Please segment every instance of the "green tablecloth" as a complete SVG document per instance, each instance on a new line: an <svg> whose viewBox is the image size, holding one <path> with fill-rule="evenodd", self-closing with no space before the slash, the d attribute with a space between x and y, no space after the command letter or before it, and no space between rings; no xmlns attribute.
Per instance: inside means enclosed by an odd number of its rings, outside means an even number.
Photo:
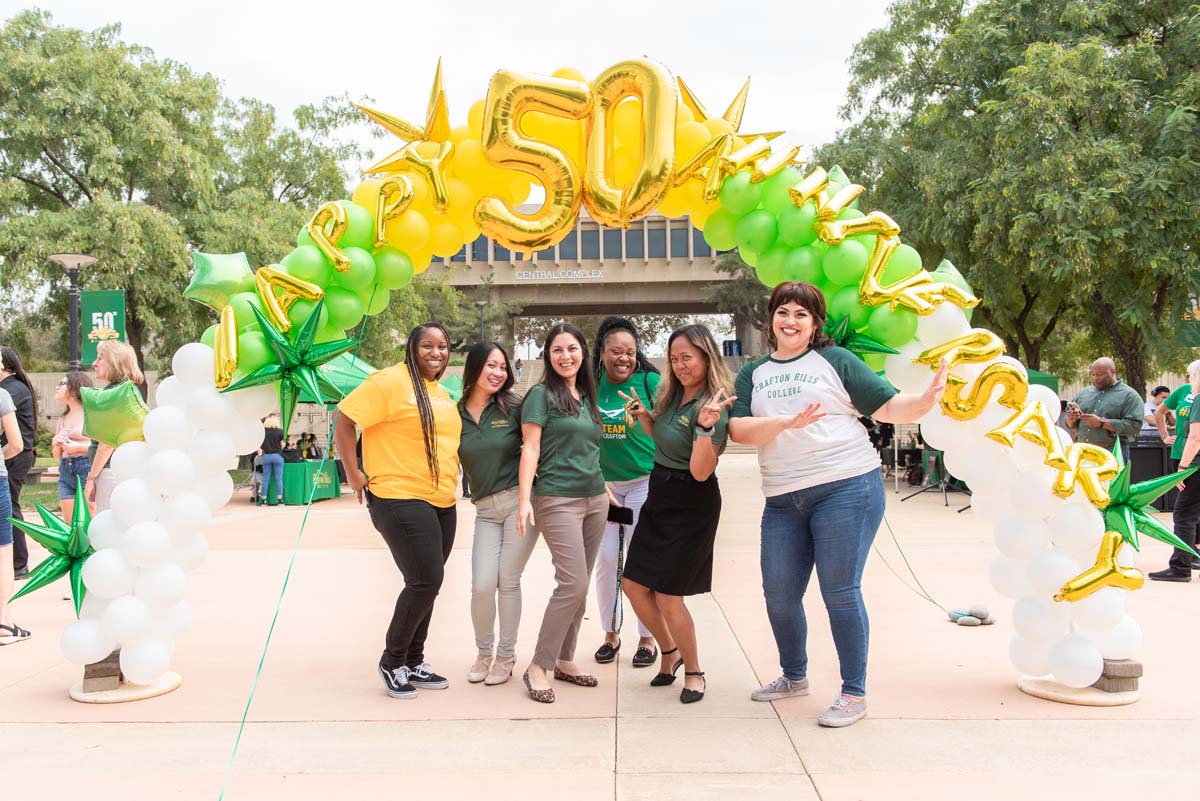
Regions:
<svg viewBox="0 0 1200 801"><path fill-rule="evenodd" d="M338 497L342 495L335 463L327 460L322 467L321 461L305 461L296 463L285 463L283 475L283 504L288 505L303 505L308 502L309 494L315 485L314 501ZM274 481L264 488L267 503L276 503Z"/></svg>

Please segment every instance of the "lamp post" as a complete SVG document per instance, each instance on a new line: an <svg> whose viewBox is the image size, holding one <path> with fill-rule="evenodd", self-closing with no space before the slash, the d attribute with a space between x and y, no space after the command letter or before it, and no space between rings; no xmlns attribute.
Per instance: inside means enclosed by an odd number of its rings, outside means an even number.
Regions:
<svg viewBox="0 0 1200 801"><path fill-rule="evenodd" d="M89 267L97 262L97 258L83 254L51 254L48 258L65 269L70 280L69 299L69 329L70 333L69 370L73 372L80 370L80 357L79 350L80 344L79 303L80 295L78 283L79 269Z"/></svg>
<svg viewBox="0 0 1200 801"><path fill-rule="evenodd" d="M484 315L484 311L488 301L478 300L475 303L479 309L480 321L480 337L479 341L482 342L486 340Z"/></svg>

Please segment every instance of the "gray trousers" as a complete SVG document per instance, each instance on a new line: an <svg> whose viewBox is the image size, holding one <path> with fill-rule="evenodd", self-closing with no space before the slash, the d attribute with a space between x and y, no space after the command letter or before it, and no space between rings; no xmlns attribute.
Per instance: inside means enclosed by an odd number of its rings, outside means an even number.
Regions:
<svg viewBox="0 0 1200 801"><path fill-rule="evenodd" d="M604 533L608 509L607 493L591 497L579 498L536 496L533 501L535 519L550 551L555 573L556 585L546 609L532 662L546 670L553 670L556 660L572 661L586 605L590 577Z"/></svg>
<svg viewBox="0 0 1200 801"><path fill-rule="evenodd" d="M492 654L495 643L495 621L499 610L499 642L495 652L500 657L514 657L522 606L521 576L537 540L537 527L530 527L524 537L519 536L515 525L519 491L513 487L492 494L476 501L474 536L472 551L472 588L471 613L478 652Z"/></svg>

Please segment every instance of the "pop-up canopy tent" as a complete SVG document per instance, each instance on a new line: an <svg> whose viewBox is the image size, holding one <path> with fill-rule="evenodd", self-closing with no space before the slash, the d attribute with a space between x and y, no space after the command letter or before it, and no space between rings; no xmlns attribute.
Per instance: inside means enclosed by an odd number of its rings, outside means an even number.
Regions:
<svg viewBox="0 0 1200 801"><path fill-rule="evenodd" d="M1030 383L1045 386L1058 393L1059 389L1059 378L1056 376L1031 369L1027 369L1028 377Z"/></svg>

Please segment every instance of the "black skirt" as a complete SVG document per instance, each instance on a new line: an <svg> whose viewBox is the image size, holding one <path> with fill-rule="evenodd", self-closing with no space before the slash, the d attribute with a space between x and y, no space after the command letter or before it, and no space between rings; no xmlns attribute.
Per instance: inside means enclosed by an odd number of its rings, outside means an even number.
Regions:
<svg viewBox="0 0 1200 801"><path fill-rule="evenodd" d="M711 591L714 544L721 511L721 495L715 473L703 482L696 481L689 472L664 467L656 464L651 472L647 499L642 507L624 567L623 576L654 591L677 596L695 595Z"/></svg>

